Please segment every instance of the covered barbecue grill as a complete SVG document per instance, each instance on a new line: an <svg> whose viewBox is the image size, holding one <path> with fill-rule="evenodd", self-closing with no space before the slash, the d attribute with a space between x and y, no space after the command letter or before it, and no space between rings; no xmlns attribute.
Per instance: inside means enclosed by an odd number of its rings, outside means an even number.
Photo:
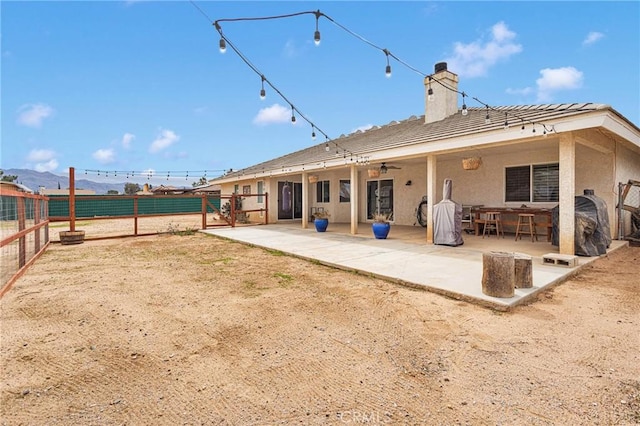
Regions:
<svg viewBox="0 0 640 426"><path fill-rule="evenodd" d="M443 189L443 200L435 205L433 209L434 219L434 227L433 234L434 244L439 245L458 246L464 243L462 236L462 205L451 201L452 183L451 179L445 179Z"/></svg>
<svg viewBox="0 0 640 426"><path fill-rule="evenodd" d="M611 238L610 225L606 203L599 197L595 196L594 191L586 189L583 195L575 197L575 254L582 256L596 256L605 254L611 243ZM552 210L552 244L559 247L559 205Z"/></svg>

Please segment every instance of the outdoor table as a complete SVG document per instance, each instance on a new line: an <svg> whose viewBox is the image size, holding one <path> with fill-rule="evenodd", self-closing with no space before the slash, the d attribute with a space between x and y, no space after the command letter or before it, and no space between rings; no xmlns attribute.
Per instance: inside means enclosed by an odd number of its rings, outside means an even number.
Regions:
<svg viewBox="0 0 640 426"><path fill-rule="evenodd" d="M534 214L536 218L541 218L535 220L536 227L541 227L546 229L547 241L551 242L552 214L552 209L546 208L518 207L481 207L477 208L473 208L474 220L474 229L476 237L480 235L480 215L489 212L499 212L502 216L502 224L516 226L518 222L517 219L520 213Z"/></svg>

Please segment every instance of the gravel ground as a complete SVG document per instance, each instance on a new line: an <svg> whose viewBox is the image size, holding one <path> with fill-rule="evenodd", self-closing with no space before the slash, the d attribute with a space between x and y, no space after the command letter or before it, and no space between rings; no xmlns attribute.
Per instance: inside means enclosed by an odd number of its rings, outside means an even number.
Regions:
<svg viewBox="0 0 640 426"><path fill-rule="evenodd" d="M73 246L52 245L0 301L1 330L0 423L4 425L218 424L249 425L280 424L533 425L631 425L640 423L640 279L638 275L640 247L624 248L594 262L574 278L541 295L536 302L503 313L368 277L196 233L95 241Z"/></svg>

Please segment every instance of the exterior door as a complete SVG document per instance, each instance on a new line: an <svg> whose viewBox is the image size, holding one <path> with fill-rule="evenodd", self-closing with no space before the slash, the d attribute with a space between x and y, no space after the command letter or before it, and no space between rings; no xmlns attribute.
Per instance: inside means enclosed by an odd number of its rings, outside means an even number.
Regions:
<svg viewBox="0 0 640 426"><path fill-rule="evenodd" d="M383 214L390 218L393 216L393 179L367 180L367 219L372 220L375 214Z"/></svg>
<svg viewBox="0 0 640 426"><path fill-rule="evenodd" d="M295 219L302 219L302 184L286 181L282 182L278 182L278 220Z"/></svg>

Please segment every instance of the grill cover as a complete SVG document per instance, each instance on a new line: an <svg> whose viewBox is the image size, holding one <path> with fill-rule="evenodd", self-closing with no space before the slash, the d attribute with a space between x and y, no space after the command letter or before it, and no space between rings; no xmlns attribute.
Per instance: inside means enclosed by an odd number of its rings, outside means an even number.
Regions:
<svg viewBox="0 0 640 426"><path fill-rule="evenodd" d="M462 236L462 205L451 201L452 183L451 179L445 179L443 189L443 200L435 205L433 210L434 216L434 228L433 232L434 244L439 245L458 246L464 243Z"/></svg>
<svg viewBox="0 0 640 426"><path fill-rule="evenodd" d="M611 243L611 238L610 225L606 203L600 198L596 196L589 190L585 190L585 194L580 196L575 196L575 254L582 256L597 256L605 254ZM552 243L555 247L559 245L559 205L552 210Z"/></svg>

